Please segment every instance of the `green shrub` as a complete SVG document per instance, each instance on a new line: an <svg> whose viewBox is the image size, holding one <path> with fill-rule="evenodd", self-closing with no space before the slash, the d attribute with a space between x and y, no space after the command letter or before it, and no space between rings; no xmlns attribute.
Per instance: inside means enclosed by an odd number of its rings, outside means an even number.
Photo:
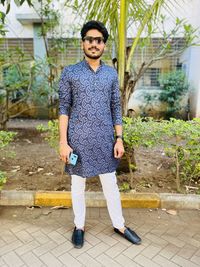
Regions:
<svg viewBox="0 0 200 267"><path fill-rule="evenodd" d="M181 191L181 182L185 181L190 182L196 180L197 182L200 177L200 119L194 119L191 121L186 121L174 119L157 121L152 118L135 118L123 117L123 130L125 153L129 166L130 175L131 177L129 189L133 188L133 172L137 167L133 149L141 147L146 148L151 148L159 146L163 147L167 156L173 158L173 166L172 170L174 171L177 191ZM38 130L45 133L45 138L54 149L58 152L58 120L48 121L48 127L41 125L36 126ZM126 184L121 188L127 190L127 186Z"/></svg>
<svg viewBox="0 0 200 267"><path fill-rule="evenodd" d="M172 117L177 117L178 114L181 109L180 101L185 94L186 96L187 90L188 92L189 85L186 79L186 77L183 71L179 70L176 71L164 74L162 74L159 78L159 82L161 86L162 90L160 95L159 98L160 101L167 103L167 110L165 115L165 119L169 119Z"/></svg>
<svg viewBox="0 0 200 267"><path fill-rule="evenodd" d="M0 131L0 152L2 153L6 147L6 145L7 147L12 140L13 142L14 136L18 133L5 131ZM1 190L3 186L6 182L7 176L6 178L6 173L0 170L0 190ZM9 156L11 155L11 151L8 155Z"/></svg>

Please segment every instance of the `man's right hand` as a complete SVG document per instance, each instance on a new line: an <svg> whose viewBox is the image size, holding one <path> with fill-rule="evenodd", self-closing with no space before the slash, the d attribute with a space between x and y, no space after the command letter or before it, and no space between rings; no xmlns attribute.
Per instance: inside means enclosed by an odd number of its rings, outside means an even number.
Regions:
<svg viewBox="0 0 200 267"><path fill-rule="evenodd" d="M66 163L70 162L69 161L69 157L71 152L73 152L73 149L67 144L60 144L59 150L60 158L60 159Z"/></svg>

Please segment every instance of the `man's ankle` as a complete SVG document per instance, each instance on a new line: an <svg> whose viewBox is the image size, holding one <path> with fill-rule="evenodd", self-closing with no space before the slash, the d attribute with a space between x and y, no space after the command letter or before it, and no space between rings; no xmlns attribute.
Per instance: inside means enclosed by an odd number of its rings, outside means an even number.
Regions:
<svg viewBox="0 0 200 267"><path fill-rule="evenodd" d="M77 230L80 229L84 231L84 227L76 227Z"/></svg>

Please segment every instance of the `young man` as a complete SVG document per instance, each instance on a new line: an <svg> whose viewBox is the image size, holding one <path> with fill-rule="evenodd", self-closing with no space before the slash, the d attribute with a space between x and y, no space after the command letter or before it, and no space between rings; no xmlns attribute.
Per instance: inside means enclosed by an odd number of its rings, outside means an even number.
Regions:
<svg viewBox="0 0 200 267"><path fill-rule="evenodd" d="M85 55L84 60L76 64L65 67L61 75L59 87L59 122L60 144L60 159L65 162L65 171L71 175L71 192L75 226L72 237L72 242L76 248L80 248L84 245L85 221L85 215L86 211L85 202L85 187L86 179L93 176L99 175L111 220L114 228L114 231L135 244L140 244L142 239L133 231L124 225L125 222L123 217L119 190L115 173L120 159L124 153L124 149L122 137L122 119L120 101L120 95L117 72L114 68L103 63L100 59L104 51L107 39L109 35L104 25L98 21L88 21L83 27L81 31L82 43L82 48ZM71 152L79 156L76 165L69 164L69 157ZM114 131L116 135L114 140Z"/></svg>

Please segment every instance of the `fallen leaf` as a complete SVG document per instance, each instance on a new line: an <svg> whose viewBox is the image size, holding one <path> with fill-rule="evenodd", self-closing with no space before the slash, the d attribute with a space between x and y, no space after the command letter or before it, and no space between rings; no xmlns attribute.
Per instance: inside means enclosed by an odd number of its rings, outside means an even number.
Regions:
<svg viewBox="0 0 200 267"><path fill-rule="evenodd" d="M45 169L43 168L38 168L37 171L39 172Z"/></svg>
<svg viewBox="0 0 200 267"><path fill-rule="evenodd" d="M161 170L160 169L162 166L162 162L157 168L157 170Z"/></svg>
<svg viewBox="0 0 200 267"><path fill-rule="evenodd" d="M56 206L49 208L53 210L62 209L68 209L70 207L64 206Z"/></svg>
<svg viewBox="0 0 200 267"><path fill-rule="evenodd" d="M18 171L19 171L19 169L15 169L10 171L13 173L14 173Z"/></svg>
<svg viewBox="0 0 200 267"><path fill-rule="evenodd" d="M42 214L44 215L48 215L53 212L49 210L46 211L43 211Z"/></svg>
<svg viewBox="0 0 200 267"><path fill-rule="evenodd" d="M177 215L177 211L175 210L166 210L166 214L167 213L171 215Z"/></svg>
<svg viewBox="0 0 200 267"><path fill-rule="evenodd" d="M27 143L31 144L32 142L28 139L24 139Z"/></svg>
<svg viewBox="0 0 200 267"><path fill-rule="evenodd" d="M13 168L18 169L20 169L20 166L18 164L17 166L13 166Z"/></svg>
<svg viewBox="0 0 200 267"><path fill-rule="evenodd" d="M31 210L35 209L34 208L34 206L29 206L31 207L26 207L26 209Z"/></svg>

